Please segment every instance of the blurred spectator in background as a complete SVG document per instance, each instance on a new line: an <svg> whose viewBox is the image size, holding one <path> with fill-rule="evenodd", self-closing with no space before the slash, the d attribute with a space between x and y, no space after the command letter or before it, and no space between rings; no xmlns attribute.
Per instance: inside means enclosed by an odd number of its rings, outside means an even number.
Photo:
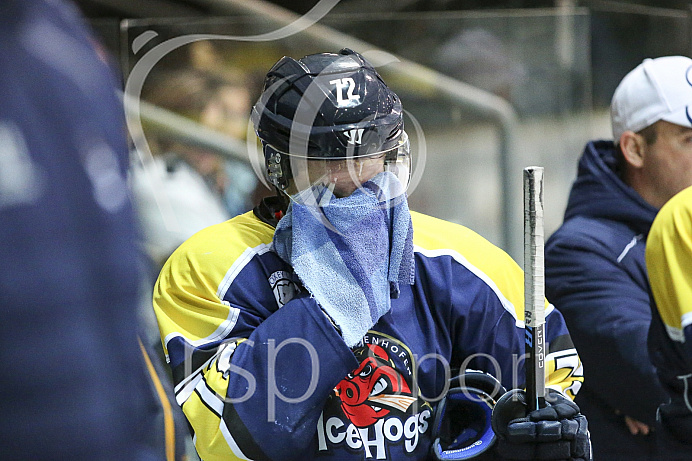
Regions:
<svg viewBox="0 0 692 461"><path fill-rule="evenodd" d="M656 430L660 459L670 460L692 459L692 388L689 382L692 376L692 280L692 188L687 188L668 201L656 216L647 240L646 261L655 306L649 340L649 346L653 363L657 368L658 375L669 398L667 402L659 407Z"/></svg>
<svg viewBox="0 0 692 461"><path fill-rule="evenodd" d="M0 460L68 459L73 460L176 460L176 451L170 404L137 338L140 266L136 245L135 224L126 183L128 155L122 106L115 92L115 81L107 65L98 57L93 40L73 5L61 0L5 0L0 3L0 219L0 390Z"/></svg>
<svg viewBox="0 0 692 461"><path fill-rule="evenodd" d="M236 159L171 132L155 130L145 124L145 133L154 158L143 158L134 162L132 178L133 193L144 232L145 246L154 263L156 272L174 249L195 232L207 226L221 222L251 209L255 191L259 183L247 159ZM246 134L252 94L247 81L240 72L227 71L225 76L192 68L167 69L157 75L153 75L144 87L143 99L159 107L188 118L204 127L244 142Z"/></svg>
<svg viewBox="0 0 692 461"><path fill-rule="evenodd" d="M595 459L651 459L654 455L654 439L650 435L657 407L665 399L647 350L647 336L651 319L651 310L645 260L646 237L659 208L675 194L692 183L692 124L685 108L692 103L692 88L688 77L692 63L688 57L673 56L646 60L627 75L615 91L611 105L611 116L614 141L589 141L579 163L578 174L571 191L563 224L549 239L546 246L546 296L564 315L569 329L584 361L585 383L576 400L589 419Z"/></svg>
<svg viewBox="0 0 692 461"><path fill-rule="evenodd" d="M466 83L494 94L508 100L512 100L512 90L522 84L526 77L526 69L512 57L499 37L484 28L478 27L464 30L455 35L440 47L436 53L435 63L444 72Z"/></svg>

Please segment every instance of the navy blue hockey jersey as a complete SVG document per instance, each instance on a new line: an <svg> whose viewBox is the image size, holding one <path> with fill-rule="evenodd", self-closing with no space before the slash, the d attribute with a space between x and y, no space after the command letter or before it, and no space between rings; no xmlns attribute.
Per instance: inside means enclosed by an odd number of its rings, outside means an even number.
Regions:
<svg viewBox="0 0 692 461"><path fill-rule="evenodd" d="M194 431L197 450L204 460L240 459L269 460L312 459L349 460L372 459L421 460L429 458L433 409L446 390L448 371L453 368L471 368L489 371L507 387L523 387L523 272L507 254L466 228L413 212L416 275L414 285L402 285L400 298L392 300L392 307L353 349L349 349L317 304L301 286L291 267L270 250L274 229L250 212L199 232L180 247L166 263L155 286L154 303L163 343L177 384L175 394ZM559 312L548 306L546 321L549 351L546 357L548 385L573 397L583 382L581 364Z"/></svg>

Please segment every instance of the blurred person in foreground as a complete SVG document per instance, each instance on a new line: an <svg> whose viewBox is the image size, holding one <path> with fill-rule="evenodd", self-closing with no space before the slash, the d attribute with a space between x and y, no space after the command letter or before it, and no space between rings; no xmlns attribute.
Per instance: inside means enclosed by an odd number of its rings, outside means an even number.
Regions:
<svg viewBox="0 0 692 461"><path fill-rule="evenodd" d="M3 0L0 4L0 258L0 460L68 459L73 460L174 460L175 450L173 439L151 441L164 432L164 423L155 427L155 414L169 401L153 390L158 381L155 373L149 374L137 335L138 283L138 255L135 244L135 226L126 183L128 160L123 110L116 94L116 83L107 64L98 58L95 43L73 4L58 0Z"/></svg>
<svg viewBox="0 0 692 461"><path fill-rule="evenodd" d="M649 339L649 345L651 356L668 399L660 406L656 426L656 436L660 459L673 460L684 460L692 458L692 357L692 186L677 194L663 206L655 219L647 240L646 259L653 300L655 307Z"/></svg>
<svg viewBox="0 0 692 461"><path fill-rule="evenodd" d="M572 187L563 223L547 242L545 251L546 296L562 313L584 362L586 382L576 400L589 419L595 459L613 459L646 460L655 457L654 439L651 435L657 407L665 399L647 350L647 336L652 317L645 260L645 242L651 225L660 207L675 194L692 183L692 122L686 108L692 105L691 60L680 55L646 60L624 77L614 93L611 105L613 140L589 141L579 162L577 177Z"/></svg>
<svg viewBox="0 0 692 461"><path fill-rule="evenodd" d="M572 400L581 385L581 364L559 312L547 307L549 406L527 414L523 385L523 271L506 253L466 228L408 210L406 192L411 165L401 101L362 55L348 49L279 60L267 74L263 93L251 115L263 147L267 177L278 194L263 200L254 210L197 233L177 249L163 267L154 290L154 304L164 345L177 386L177 398L193 429L197 449L202 459L309 460L391 459L396 460L459 459L473 455L480 459L591 459L586 420ZM472 389L470 376L496 385ZM468 394L485 396L468 406ZM463 382L452 370L462 370ZM502 394L500 388L520 388Z"/></svg>

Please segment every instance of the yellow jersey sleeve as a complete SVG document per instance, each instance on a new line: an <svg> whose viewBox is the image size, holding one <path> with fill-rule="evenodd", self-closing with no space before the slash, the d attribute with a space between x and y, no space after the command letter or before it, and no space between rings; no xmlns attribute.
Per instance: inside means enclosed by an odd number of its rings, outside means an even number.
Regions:
<svg viewBox="0 0 692 461"><path fill-rule="evenodd" d="M189 360L185 366L173 366L176 389L176 399L194 430L196 450L205 461L238 460L249 459L247 450L239 448L238 436L232 434L222 416L229 385L230 358L236 347L244 338L240 337L233 341L224 341L238 325L239 310L228 302L221 299L233 276L239 272L253 255L266 250L273 234L272 227L254 218L250 212L223 223L206 228L183 243L170 257L163 267L154 288L153 301L166 358L170 361L168 346L173 343L189 346ZM193 348L205 347L209 354L201 354ZM177 371L181 368L186 369L181 373Z"/></svg>
<svg viewBox="0 0 692 461"><path fill-rule="evenodd" d="M646 252L647 269L655 302L670 338L676 341L685 342L684 329L692 323L692 188L687 188L668 201L657 214L647 239Z"/></svg>

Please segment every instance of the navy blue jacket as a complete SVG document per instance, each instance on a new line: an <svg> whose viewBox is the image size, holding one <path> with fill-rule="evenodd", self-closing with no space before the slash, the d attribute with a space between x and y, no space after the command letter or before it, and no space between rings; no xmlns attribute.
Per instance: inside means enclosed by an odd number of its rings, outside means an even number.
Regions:
<svg viewBox="0 0 692 461"><path fill-rule="evenodd" d="M625 414L653 427L657 405L665 399L647 350L647 336L651 318L648 282L645 264L645 241L657 210L621 180L616 171L615 145L610 141L597 141L588 143L579 162L577 178L572 187L562 226L548 239L545 251L546 296L562 313L584 364L585 383L576 400L589 420L595 459L646 459L653 446L653 437L631 436L623 420Z"/></svg>

